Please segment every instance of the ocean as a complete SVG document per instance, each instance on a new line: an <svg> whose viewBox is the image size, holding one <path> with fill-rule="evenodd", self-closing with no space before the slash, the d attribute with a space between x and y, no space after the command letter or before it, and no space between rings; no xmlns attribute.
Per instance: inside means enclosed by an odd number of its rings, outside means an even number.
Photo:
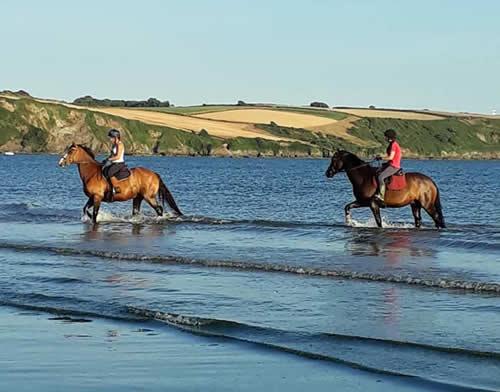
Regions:
<svg viewBox="0 0 500 392"><path fill-rule="evenodd" d="M307 361L318 360L371 373L411 379L412 384L452 390L500 390L500 254L499 161L404 161L405 171L417 171L433 177L439 187L447 229L436 230L430 218L423 211L423 228L415 230L410 207L382 210L384 229L378 229L369 210L354 209L352 225L344 223L343 206L353 200L351 186L344 173L327 180L324 174L329 160L195 158L181 157L128 157L128 165L148 167L161 175L185 215L158 217L144 202L141 216L132 217L132 202L104 204L95 227L80 212L86 201L76 167L58 168L56 156L44 155L0 156L0 305L33 311L134 322L145 320L213 340L222 338L249 343L261 349L287 353Z"/></svg>

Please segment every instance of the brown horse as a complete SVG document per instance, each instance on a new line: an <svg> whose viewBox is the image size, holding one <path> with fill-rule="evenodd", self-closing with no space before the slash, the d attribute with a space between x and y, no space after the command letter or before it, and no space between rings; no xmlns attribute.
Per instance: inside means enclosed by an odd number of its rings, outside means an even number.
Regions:
<svg viewBox="0 0 500 392"><path fill-rule="evenodd" d="M94 224L96 222L101 202L106 202L125 201L133 199L133 215L139 214L142 201L145 200L156 212L160 217L163 213L163 207L166 202L178 215L182 215L172 195L158 174L147 169L139 167L131 169L131 175L127 178L116 183L121 191L113 196L109 196L111 192L109 184L102 174L102 164L98 163L95 159L94 153L87 147L73 143L66 149L64 154L59 161L59 166L63 167L67 165L74 164L78 165L79 172L83 185L84 192L89 199L83 208L83 213L91 218ZM88 211L93 206L93 211L92 216ZM113 179L113 184L118 180Z"/></svg>
<svg viewBox="0 0 500 392"><path fill-rule="evenodd" d="M351 221L351 208L370 207L379 228L383 226L380 214L380 205L373 198L376 191L375 178L377 169L348 151L336 151L326 172L326 177L331 178L339 172L346 172L353 187L355 200L345 206L345 216L346 222ZM444 228L445 224L441 206L439 190L432 179L420 173L406 173L406 186L400 190L387 190L385 197L385 206L391 208L398 208L411 205L416 227L421 227L421 207L432 217L437 228Z"/></svg>

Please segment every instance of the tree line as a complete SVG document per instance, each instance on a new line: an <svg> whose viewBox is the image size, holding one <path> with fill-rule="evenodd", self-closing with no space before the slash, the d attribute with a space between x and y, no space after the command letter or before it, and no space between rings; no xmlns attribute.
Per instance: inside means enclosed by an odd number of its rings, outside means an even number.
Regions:
<svg viewBox="0 0 500 392"><path fill-rule="evenodd" d="M169 101L161 101L155 98L150 98L146 100L124 100L106 99L98 99L88 95L87 96L81 97L74 100L72 104L87 106L115 107L168 107L172 106Z"/></svg>

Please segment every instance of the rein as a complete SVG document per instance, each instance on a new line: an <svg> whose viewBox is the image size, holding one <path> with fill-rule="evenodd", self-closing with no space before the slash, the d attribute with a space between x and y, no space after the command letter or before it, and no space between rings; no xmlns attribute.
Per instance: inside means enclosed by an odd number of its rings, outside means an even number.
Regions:
<svg viewBox="0 0 500 392"><path fill-rule="evenodd" d="M355 170L362 167L368 166L372 163L368 162L366 162L364 163L354 167L347 170L344 170L347 172Z"/></svg>
<svg viewBox="0 0 500 392"><path fill-rule="evenodd" d="M85 161L77 162L75 161L71 163L76 164L95 164L99 166L103 166L100 164L96 161Z"/></svg>

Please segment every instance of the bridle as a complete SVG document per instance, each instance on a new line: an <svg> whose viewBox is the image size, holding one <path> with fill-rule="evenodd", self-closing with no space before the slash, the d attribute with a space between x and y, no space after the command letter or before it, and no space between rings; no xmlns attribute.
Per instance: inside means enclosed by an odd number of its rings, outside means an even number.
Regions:
<svg viewBox="0 0 500 392"><path fill-rule="evenodd" d="M71 148L61 157L59 161L59 165L62 167L65 167L61 164L65 163L66 160L71 150L75 149L77 147L72 147L74 148ZM94 163L90 161L83 161L77 162L79 161L74 161L70 163L79 165L77 164Z"/></svg>

